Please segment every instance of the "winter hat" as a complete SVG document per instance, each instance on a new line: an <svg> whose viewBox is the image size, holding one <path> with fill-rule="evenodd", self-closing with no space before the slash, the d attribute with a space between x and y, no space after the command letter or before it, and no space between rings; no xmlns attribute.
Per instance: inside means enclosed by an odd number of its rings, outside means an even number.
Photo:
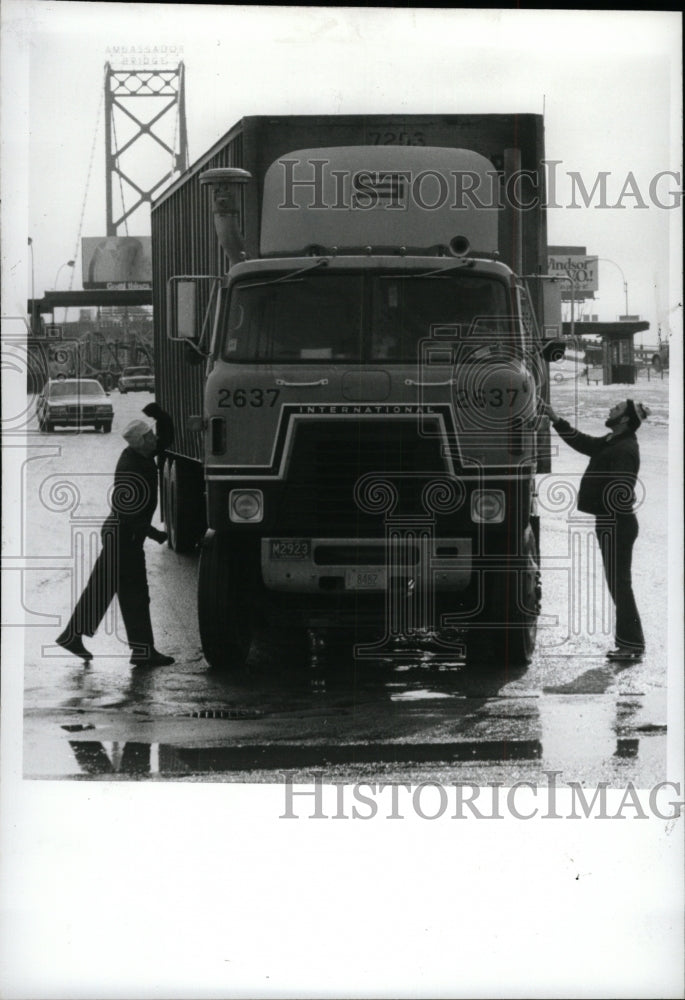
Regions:
<svg viewBox="0 0 685 1000"><path fill-rule="evenodd" d="M140 420L134 420L123 431L122 436L128 443L133 448L139 447L144 437L149 433L154 433L154 429L151 423Z"/></svg>
<svg viewBox="0 0 685 1000"><path fill-rule="evenodd" d="M631 399L626 400L629 423L628 425L631 430L636 430L640 425L650 414L649 408L640 403L636 403Z"/></svg>

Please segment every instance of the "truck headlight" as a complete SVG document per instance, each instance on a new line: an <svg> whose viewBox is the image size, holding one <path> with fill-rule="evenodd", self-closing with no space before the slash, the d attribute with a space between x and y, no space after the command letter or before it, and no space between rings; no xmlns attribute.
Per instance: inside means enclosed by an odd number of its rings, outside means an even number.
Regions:
<svg viewBox="0 0 685 1000"><path fill-rule="evenodd" d="M263 518L263 494L261 490L231 490L229 496L229 512L230 520L237 523L250 522L260 522Z"/></svg>
<svg viewBox="0 0 685 1000"><path fill-rule="evenodd" d="M500 523L504 520L505 510L505 499L504 492L500 490L475 490L471 496L471 518L476 523Z"/></svg>

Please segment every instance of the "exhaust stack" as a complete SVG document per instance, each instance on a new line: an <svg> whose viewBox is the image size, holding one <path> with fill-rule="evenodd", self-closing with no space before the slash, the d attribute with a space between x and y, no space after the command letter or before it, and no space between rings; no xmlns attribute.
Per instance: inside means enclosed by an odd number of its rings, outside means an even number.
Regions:
<svg viewBox="0 0 685 1000"><path fill-rule="evenodd" d="M251 179L251 174L242 168L216 168L205 171L200 178L201 185L211 185L213 194L213 213L215 229L221 246L228 259L229 269L244 256L244 238L240 230L240 203L241 187Z"/></svg>

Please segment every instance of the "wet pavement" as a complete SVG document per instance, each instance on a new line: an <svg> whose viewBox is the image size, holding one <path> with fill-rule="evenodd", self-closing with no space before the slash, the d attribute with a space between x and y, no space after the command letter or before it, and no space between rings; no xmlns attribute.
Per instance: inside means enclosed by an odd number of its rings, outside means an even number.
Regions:
<svg viewBox="0 0 685 1000"><path fill-rule="evenodd" d="M275 782L287 771L297 781L323 773L324 780L490 782L543 781L544 771L559 771L559 782L650 785L665 778L667 721L665 616L667 525L657 499L664 494L667 447L667 382L651 383L653 422L640 430L646 502L639 513L641 530L634 566L636 596L643 615L648 648L644 662L628 667L607 663L604 653L612 644L610 611L592 545L592 527L576 521L566 494L584 468L585 460L561 445L553 477L541 477L543 602L536 654L527 670L465 667L457 633L451 649L441 650L426 635L395 646L383 661L333 657L325 647L314 657L289 652L286 632L259 636L247 670L225 677L210 670L201 655L195 609L197 559L148 542L146 547L157 647L177 658L172 667L131 668L114 608L89 646L96 656L88 665L66 655L53 641L84 580L107 506L107 491L121 446L120 431L151 398L144 393L122 397L114 391L115 423L112 435L84 433L30 434L28 457L15 460L24 498L16 528L22 546L12 579L21 589L26 615L24 663L24 775L31 778ZM579 404L583 429L601 434L598 416L625 387L589 387ZM557 387L553 405L573 419L575 385Z"/></svg>
<svg viewBox="0 0 685 1000"><path fill-rule="evenodd" d="M536 664L515 678L489 670L487 676L457 663L434 666L417 656L414 666L364 665L362 671L316 668L309 677L282 676L274 678L254 670L230 681L214 679L202 662L129 673L124 663L103 677L104 661L55 667L61 698L57 705L26 709L25 773L38 777L74 776L184 778L213 776L235 781L275 781L286 770L302 781L322 771L332 780L439 780L478 783L542 780L544 770L558 770L562 781L652 784L665 776L666 705L662 692L637 683L635 674L606 667L583 672L569 691L562 686L535 684ZM567 676L576 668L571 660L561 667Z"/></svg>

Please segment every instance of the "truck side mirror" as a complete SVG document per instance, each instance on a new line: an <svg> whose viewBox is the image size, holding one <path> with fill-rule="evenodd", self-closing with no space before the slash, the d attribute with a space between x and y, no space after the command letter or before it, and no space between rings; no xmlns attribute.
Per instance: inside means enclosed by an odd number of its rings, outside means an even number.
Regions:
<svg viewBox="0 0 685 1000"><path fill-rule="evenodd" d="M196 318L197 290L195 283L187 281L180 281L176 287L177 309L177 334L182 338L197 343L198 337Z"/></svg>
<svg viewBox="0 0 685 1000"><path fill-rule="evenodd" d="M179 275L170 277L167 282L167 336L169 340L183 342L192 349L201 358L207 356L212 312L221 278L209 275Z"/></svg>
<svg viewBox="0 0 685 1000"><path fill-rule="evenodd" d="M199 336L197 317L197 286L195 281L190 278L172 277L167 284L167 336L172 340L182 340L197 343Z"/></svg>

